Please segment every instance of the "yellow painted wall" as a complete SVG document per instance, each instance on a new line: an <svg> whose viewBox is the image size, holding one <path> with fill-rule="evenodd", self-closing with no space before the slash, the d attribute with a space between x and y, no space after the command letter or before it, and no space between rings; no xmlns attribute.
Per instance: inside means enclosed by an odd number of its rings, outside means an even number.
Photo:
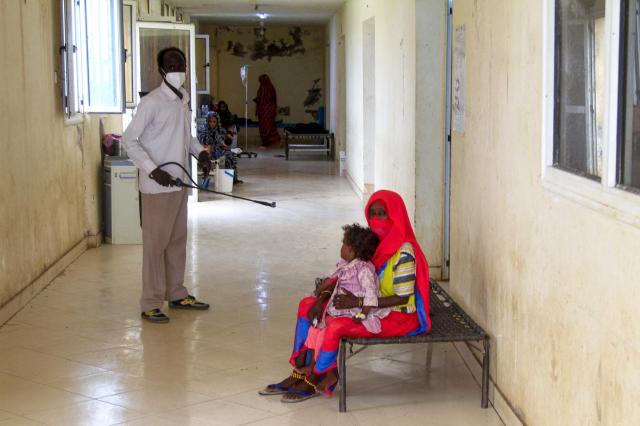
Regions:
<svg viewBox="0 0 640 426"><path fill-rule="evenodd" d="M456 0L454 7L454 23L466 26L466 126L464 134L454 132L452 159L452 235L451 286L453 294L490 333L493 341L492 377L522 420L529 425L640 425L640 341L639 278L640 229L618 222L615 218L589 209L543 188L540 177L542 124L542 2L503 0Z"/></svg>
<svg viewBox="0 0 640 426"><path fill-rule="evenodd" d="M229 104L231 111L240 117L244 116L244 108L245 90L240 78L240 66L249 63L249 118L256 120L255 104L252 100L256 95L259 87L258 78L263 73L268 74L276 89L279 107L290 106L290 116L278 115L278 119L288 123L307 122L314 121L314 117L305 110L317 110L319 106L324 106L327 87L325 80L325 28L321 26L300 26L304 33L302 37L305 53L288 56L282 56L253 60L248 47L252 45L256 38L254 32L260 27L256 25L235 25L231 26L200 22L198 26L198 34L209 34L210 38L211 77L212 95L218 100L223 99ZM289 32L294 25L271 25L267 22L265 35L268 40L283 40L287 43L294 42ZM309 107L304 107L304 101L315 79L319 79L322 96L317 103ZM239 42L247 48L247 54L243 57L233 55L226 49L230 41L234 43Z"/></svg>
<svg viewBox="0 0 640 426"><path fill-rule="evenodd" d="M58 68L59 30L59 3L48 0L12 1L0 1L0 99L0 184L0 236L0 308L6 304L86 236L97 235L100 231L101 188L100 167L100 124L102 120L104 132L119 132L121 128L120 115L104 117L90 116L80 125L65 125L61 105L59 80L54 76Z"/></svg>

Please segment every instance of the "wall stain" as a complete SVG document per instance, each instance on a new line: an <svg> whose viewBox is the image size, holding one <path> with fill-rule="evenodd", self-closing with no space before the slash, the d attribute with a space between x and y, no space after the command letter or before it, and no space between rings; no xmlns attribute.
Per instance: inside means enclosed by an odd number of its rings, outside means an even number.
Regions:
<svg viewBox="0 0 640 426"><path fill-rule="evenodd" d="M267 36L268 29L257 27L253 29L255 39L252 46L245 47L240 41L229 41L227 45L227 52L235 56L244 57L248 54L251 60L255 60L265 59L268 61L275 57L288 57L296 55L303 55L307 52L304 46L303 36L311 33L298 26L296 26L289 29L290 40L286 40L282 38L278 40L270 40Z"/></svg>
<svg viewBox="0 0 640 426"><path fill-rule="evenodd" d="M320 101L322 95L321 88L319 84L320 79L315 79L312 86L308 91L307 97L304 101L304 106L309 107L316 104Z"/></svg>

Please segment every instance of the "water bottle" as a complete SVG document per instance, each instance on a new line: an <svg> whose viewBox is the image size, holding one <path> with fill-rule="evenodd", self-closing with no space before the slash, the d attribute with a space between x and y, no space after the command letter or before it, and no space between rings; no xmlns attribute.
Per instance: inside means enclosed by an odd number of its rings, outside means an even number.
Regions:
<svg viewBox="0 0 640 426"><path fill-rule="evenodd" d="M340 151L339 156L339 172L340 176L344 176L345 170L346 172L346 155L345 151Z"/></svg>

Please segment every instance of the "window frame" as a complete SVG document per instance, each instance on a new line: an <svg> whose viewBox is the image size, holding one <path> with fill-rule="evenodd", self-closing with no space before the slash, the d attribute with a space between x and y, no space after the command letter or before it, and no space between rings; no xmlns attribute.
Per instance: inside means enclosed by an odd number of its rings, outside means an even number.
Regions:
<svg viewBox="0 0 640 426"><path fill-rule="evenodd" d="M210 39L208 34L195 34L196 44L198 39L203 39L205 44L205 63L203 66L205 69L205 89L199 91L196 84L196 94L210 94L211 90L210 77L211 66L210 57Z"/></svg>
<svg viewBox="0 0 640 426"><path fill-rule="evenodd" d="M124 98L125 108L129 109L133 109L136 107L138 94L137 87L137 37L136 32L137 30L138 0L123 0L123 15L124 13L124 7L128 6L132 8L131 25L131 52L132 82L131 80L132 88L132 95L133 97L132 102L127 102L126 97L126 79L123 75L124 80L125 100ZM124 66L126 67L127 63L125 58ZM123 42L123 49L126 48Z"/></svg>
<svg viewBox="0 0 640 426"><path fill-rule="evenodd" d="M71 125L81 123L84 119L84 114L120 114L124 113L126 102L125 98L123 24L123 0L115 0L119 5L116 11L118 21L115 25L119 31L121 52L115 55L119 58L119 77L121 81L113 83L117 93L116 106L95 106L88 103L91 81L90 81L88 65L89 50L86 28L87 23L82 14L86 13L84 0L60 0L60 9L61 13L60 26L61 32L59 53L62 84L61 94L65 124Z"/></svg>
<svg viewBox="0 0 640 426"><path fill-rule="evenodd" d="M640 72L638 69L640 65L640 18L637 11L640 11L640 3L635 0L621 0L620 23L620 33L622 38L619 46L620 62L620 70L618 76L620 84L618 88L618 108L619 114L617 122L618 130L618 135L616 157L616 187L625 191L640 195L640 187L636 187L623 184L623 178L624 168L623 163L624 159L625 131L626 124L625 119L627 113L626 96L628 96L627 77L625 74L628 64L627 48L628 43L632 43L628 37L627 18L629 13L636 15L636 40L633 41L635 51L636 73L634 86L636 102L640 103ZM634 3L634 10L630 12L631 3Z"/></svg>
<svg viewBox="0 0 640 426"><path fill-rule="evenodd" d="M618 185L619 132L622 121L619 99L619 85L622 80L620 30L625 27L621 26L622 18L621 0L605 0L605 51L604 122L602 146L603 152L603 167L601 180L597 181L555 166L554 144L555 140L554 130L556 49L555 30L555 0L544 0L543 9L542 114L541 169L541 183L546 190L623 222L640 227L640 196L634 191L628 191Z"/></svg>

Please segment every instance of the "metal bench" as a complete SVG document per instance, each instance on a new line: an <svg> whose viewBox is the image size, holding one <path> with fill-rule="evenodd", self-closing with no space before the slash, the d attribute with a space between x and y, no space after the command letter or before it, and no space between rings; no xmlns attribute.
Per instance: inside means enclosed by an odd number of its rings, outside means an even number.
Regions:
<svg viewBox="0 0 640 426"><path fill-rule="evenodd" d="M376 338L341 338L338 364L339 376L339 412L346 412L346 374L347 344L350 344L350 357L355 355L370 345L420 343L451 342L467 342L482 341L482 386L481 408L488 408L488 397L490 352L489 335L468 316L464 311L435 281L430 280L430 297L431 331L427 334L408 337ZM361 345L364 346L353 353L353 345Z"/></svg>
<svg viewBox="0 0 640 426"><path fill-rule="evenodd" d="M290 129L285 129L285 157L288 161L291 152L295 151L302 152L317 152L326 153L327 157L331 158L333 153L333 147L334 137L333 133L326 132L324 133L297 133ZM294 141L298 143L293 143Z"/></svg>

